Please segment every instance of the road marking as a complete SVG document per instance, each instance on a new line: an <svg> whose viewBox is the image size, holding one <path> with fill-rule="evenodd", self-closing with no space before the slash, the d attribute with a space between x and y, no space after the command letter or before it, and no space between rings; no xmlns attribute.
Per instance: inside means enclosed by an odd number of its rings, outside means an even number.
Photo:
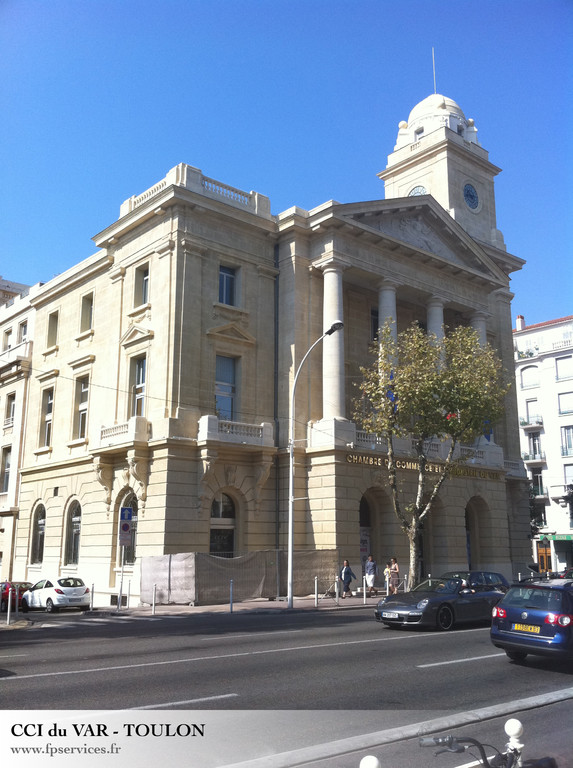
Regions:
<svg viewBox="0 0 573 768"><path fill-rule="evenodd" d="M487 655L475 657L470 657L462 659L458 659L427 664L417 665L417 668L426 668L460 663L498 657L506 655L503 653L496 653Z"/></svg>
<svg viewBox="0 0 573 768"><path fill-rule="evenodd" d="M90 673L109 672L123 670L164 666L170 665L241 658L298 651L311 651L317 649L357 645L398 641L402 642L420 637L416 635L408 635L404 636L395 635L387 637L349 641L345 641L271 649L184 658L167 661L144 662L140 663L72 670L38 673L0 678L0 684L18 680L76 675L86 675ZM425 637L443 637L443 633L437 633L433 635L425 635Z"/></svg>
<svg viewBox="0 0 573 768"><path fill-rule="evenodd" d="M4 655L0 656L0 659L4 659L18 657L25 657L29 655L30 654L12 654L10 655Z"/></svg>
<svg viewBox="0 0 573 768"><path fill-rule="evenodd" d="M174 702L169 702L161 704L147 705L139 707L128 708L134 710L161 709L162 708L183 705L195 704L203 702L224 699L238 697L238 693L231 693L233 694L217 695Z"/></svg>

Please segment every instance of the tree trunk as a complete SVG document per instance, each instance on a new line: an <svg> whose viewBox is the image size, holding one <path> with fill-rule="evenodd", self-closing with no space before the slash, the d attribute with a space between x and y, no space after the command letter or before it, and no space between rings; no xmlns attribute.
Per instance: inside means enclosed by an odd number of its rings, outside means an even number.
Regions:
<svg viewBox="0 0 573 768"><path fill-rule="evenodd" d="M412 520L411 526L408 532L408 536L410 548L410 554L408 576L408 590L413 589L418 583L419 576L418 571L418 566L420 550L419 541L419 526L417 520Z"/></svg>

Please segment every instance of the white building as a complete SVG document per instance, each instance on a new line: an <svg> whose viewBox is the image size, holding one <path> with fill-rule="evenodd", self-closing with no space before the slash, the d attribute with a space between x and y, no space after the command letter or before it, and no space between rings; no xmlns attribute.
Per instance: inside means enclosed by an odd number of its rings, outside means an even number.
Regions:
<svg viewBox="0 0 573 768"><path fill-rule="evenodd" d="M533 557L543 570L559 570L573 565L573 515L564 498L568 486L573 484L573 316L530 325L525 325L525 318L519 315L514 332L516 384L517 391L522 455L531 483L534 524L538 530L533 539Z"/></svg>

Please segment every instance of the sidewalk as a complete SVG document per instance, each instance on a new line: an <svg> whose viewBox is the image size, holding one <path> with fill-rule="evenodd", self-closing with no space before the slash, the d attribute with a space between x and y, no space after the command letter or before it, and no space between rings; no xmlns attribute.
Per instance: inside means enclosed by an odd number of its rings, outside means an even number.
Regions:
<svg viewBox="0 0 573 768"><path fill-rule="evenodd" d="M155 613L151 605L145 604L123 608L118 612L114 606L95 607L93 611L87 611L83 614L88 620L90 616L109 616L162 617L186 615L203 615L244 613L261 614L273 614L279 611L289 612L286 597L277 600L257 599L233 603L232 610L229 603L210 605L186 605L172 604L155 606ZM338 605L333 597L319 598L317 608L314 596L300 597L293 597L293 612L328 611L349 610L361 608L369 608L373 610L381 596L367 599L360 595L351 598L339 599ZM0 614L0 630L21 629L31 626L34 622L29 620L28 615L21 612L16 616L12 612L10 624L7 624L7 614ZM33 615L42 615L39 611Z"/></svg>

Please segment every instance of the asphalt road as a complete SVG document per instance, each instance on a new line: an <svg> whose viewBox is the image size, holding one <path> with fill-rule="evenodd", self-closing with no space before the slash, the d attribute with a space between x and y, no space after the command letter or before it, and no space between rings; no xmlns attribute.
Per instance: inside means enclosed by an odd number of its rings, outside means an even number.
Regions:
<svg viewBox="0 0 573 768"><path fill-rule="evenodd" d="M172 711L184 710L220 712L289 710L286 727L270 718L265 727L252 732L252 719L247 718L251 731L245 736L236 717L224 726L231 746L238 727L241 749L233 748L233 759L244 758L245 748L264 751L265 740L271 740L274 753L346 740L351 756L338 758L344 762L311 760L304 763L319 768L358 768L360 755L371 754L372 748L357 749L356 735L394 731L407 725L433 721L502 705L569 689L571 697L573 666L531 657L522 666L509 662L504 653L490 645L488 627L473 626L448 633L388 629L375 623L371 606L349 612L189 615L173 617L91 616L67 615L34 617L42 626L0 633L0 706L7 710L149 710ZM416 751L415 765L452 765L435 761L433 754L421 755L417 743L411 742ZM573 754L572 720L559 717L566 744L569 739ZM544 709L571 716L570 700ZM490 739L503 745L503 728ZM389 765L401 768L400 764L394 754Z"/></svg>

